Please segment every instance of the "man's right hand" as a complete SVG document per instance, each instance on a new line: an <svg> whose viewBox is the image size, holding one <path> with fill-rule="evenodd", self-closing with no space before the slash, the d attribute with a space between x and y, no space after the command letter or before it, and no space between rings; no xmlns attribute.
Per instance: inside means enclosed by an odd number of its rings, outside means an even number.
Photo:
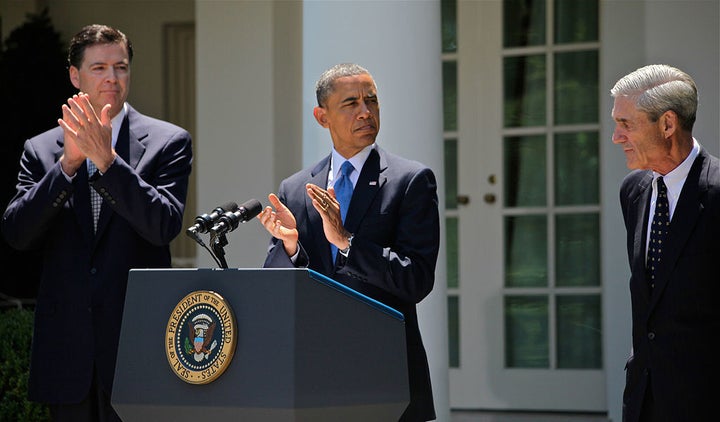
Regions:
<svg viewBox="0 0 720 422"><path fill-rule="evenodd" d="M276 194L272 193L268 195L268 199L271 205L267 206L257 217L261 223L272 236L282 241L286 252L290 257L297 253L299 235L296 224L296 219L292 213L279 199Z"/></svg>

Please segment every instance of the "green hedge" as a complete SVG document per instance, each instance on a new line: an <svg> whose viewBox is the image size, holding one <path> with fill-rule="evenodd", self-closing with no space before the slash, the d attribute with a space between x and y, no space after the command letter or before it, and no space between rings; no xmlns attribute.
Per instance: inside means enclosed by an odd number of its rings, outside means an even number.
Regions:
<svg viewBox="0 0 720 422"><path fill-rule="evenodd" d="M45 405L28 401L27 392L33 321L33 311L26 309L7 309L0 311L0 421L37 422L50 421L49 411Z"/></svg>

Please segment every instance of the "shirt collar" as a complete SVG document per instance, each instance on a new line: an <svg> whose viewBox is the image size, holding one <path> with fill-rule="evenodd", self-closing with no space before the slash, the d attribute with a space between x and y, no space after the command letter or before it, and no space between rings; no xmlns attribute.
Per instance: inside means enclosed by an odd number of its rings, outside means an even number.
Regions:
<svg viewBox="0 0 720 422"><path fill-rule="evenodd" d="M111 122L112 128L112 144L113 148L115 147L121 126L124 119L127 113L127 103L124 103L120 111L116 116L112 118Z"/></svg>
<svg viewBox="0 0 720 422"><path fill-rule="evenodd" d="M356 182L360 172L371 151L376 145L374 142L373 144L369 145L349 159L345 158L336 151L334 146L332 150L332 157L328 181L328 186L331 186L333 181L338 177L342 163L347 160L351 162L356 171L352 173L351 178L354 184Z"/></svg>
<svg viewBox="0 0 720 422"><path fill-rule="evenodd" d="M693 147L691 151L682 163L670 172L663 176L663 180L667 187L668 195L671 200L679 198L679 196L685 181L694 162L700 151L700 145L697 140L693 137ZM653 189L656 189L657 179L661 175L653 170Z"/></svg>

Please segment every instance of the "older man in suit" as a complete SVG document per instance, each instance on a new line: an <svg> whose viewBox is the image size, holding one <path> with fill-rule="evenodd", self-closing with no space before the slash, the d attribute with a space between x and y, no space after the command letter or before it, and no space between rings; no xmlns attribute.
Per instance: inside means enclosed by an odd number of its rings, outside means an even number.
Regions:
<svg viewBox="0 0 720 422"><path fill-rule="evenodd" d="M627 232L627 250L631 270L630 287L632 307L632 354L626 365L626 383L623 398L623 422L652 421L684 422L712 420L716 410L720 362L712 335L720 328L720 271L718 267L720 248L720 165L717 158L707 153L692 134L698 102L697 88L692 78L681 70L665 65L649 65L641 68L621 78L610 91L615 103L611 114L616 124L612 141L624 148L628 167L634 170L624 178L620 191L620 199Z"/></svg>
<svg viewBox="0 0 720 422"><path fill-rule="evenodd" d="M126 103L130 82L130 68L133 52L131 42L122 32L104 25L88 25L71 40L68 59L70 80L80 92L63 105L59 126L25 141L16 191L3 216L2 231L9 244L18 249L40 248L42 253L42 272L36 306L29 386L29 399L49 404L52 417L57 421L120 421L110 402L128 273L131 268L169 267L171 263L169 244L181 229L192 159L191 135L182 128L141 114Z"/></svg>
<svg viewBox="0 0 720 422"><path fill-rule="evenodd" d="M410 402L400 421L425 421L435 419L435 414L427 358L417 321L416 305L431 292L434 284L434 273L439 247L439 217L436 179L432 170L418 162L409 160L387 152L374 143L380 126L379 105L375 82L367 70L355 64L339 64L325 71L316 84L317 105L314 109L315 120L329 130L333 145L331 153L316 164L289 177L282 182L277 195L269 194L270 204L258 217L272 237L264 267L308 267L402 312L405 318L410 392Z"/></svg>

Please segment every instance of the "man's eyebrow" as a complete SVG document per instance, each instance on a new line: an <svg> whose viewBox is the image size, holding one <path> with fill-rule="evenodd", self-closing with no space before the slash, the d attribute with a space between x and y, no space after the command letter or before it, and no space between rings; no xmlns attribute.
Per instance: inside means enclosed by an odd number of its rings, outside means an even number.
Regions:
<svg viewBox="0 0 720 422"><path fill-rule="evenodd" d="M341 101L341 103L353 102L358 100L360 98L356 96L350 96ZM377 94L373 92L363 96L366 98L373 99L377 98Z"/></svg>
<svg viewBox="0 0 720 422"><path fill-rule="evenodd" d="M341 102L344 103L350 102L357 101L358 97L356 96L351 96L342 100Z"/></svg>

